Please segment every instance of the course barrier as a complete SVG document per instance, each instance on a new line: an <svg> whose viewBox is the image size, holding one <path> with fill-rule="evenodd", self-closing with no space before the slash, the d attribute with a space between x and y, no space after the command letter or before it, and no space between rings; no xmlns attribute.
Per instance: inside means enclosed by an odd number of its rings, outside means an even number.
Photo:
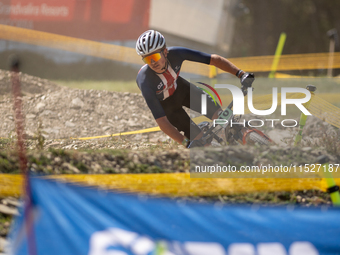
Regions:
<svg viewBox="0 0 340 255"><path fill-rule="evenodd" d="M44 178L56 179L66 182L78 183L82 185L98 187L102 189L115 190L119 190L125 192L133 192L164 196L178 197L183 196L212 196L238 194L242 193L257 192L291 191L304 190L316 190L327 191L328 185L325 179L321 178L190 178L190 173L158 173L156 174L116 174L94 175L87 174L85 175L50 175ZM11 174L0 174L0 196L19 196L22 191L22 176ZM340 178L335 178L335 184L340 185Z"/></svg>
<svg viewBox="0 0 340 255"><path fill-rule="evenodd" d="M15 220L12 226L10 236L11 244L9 254L21 255L32 254L47 254L51 255L70 254L86 254L90 255L107 254L132 254L136 255L163 254L172 254L201 255L205 254L224 255L256 254L261 255L269 254L284 255L331 255L338 254L339 248L340 223L338 219L340 210L326 206L309 208L289 206L233 205L225 205L220 202L212 203L198 203L194 202L142 196L138 194L124 194L112 191L105 191L53 180L48 180L36 177L29 180L32 185L31 197L34 202L34 208L29 208L25 204L21 214ZM25 235L27 221L26 215L30 216L34 231L30 231ZM34 247L35 253L26 252L30 247ZM27 241L32 236L36 237L31 241Z"/></svg>
<svg viewBox="0 0 340 255"><path fill-rule="evenodd" d="M127 63L143 65L142 61L133 48L126 47L92 41L65 36L44 32L4 25L0 25L0 39L13 41L68 51ZM331 56L330 53L314 53L310 54L298 54L282 55L275 71L300 70L323 69L334 68L340 68L340 53L333 53ZM229 60L242 69L251 72L268 72L272 70L272 66L275 56L257 56L255 57L229 58ZM213 70L207 65L187 61L183 63L182 72L192 73L208 77L214 76L216 74L225 73L221 70ZM333 57L333 62L330 67L329 61L329 57Z"/></svg>

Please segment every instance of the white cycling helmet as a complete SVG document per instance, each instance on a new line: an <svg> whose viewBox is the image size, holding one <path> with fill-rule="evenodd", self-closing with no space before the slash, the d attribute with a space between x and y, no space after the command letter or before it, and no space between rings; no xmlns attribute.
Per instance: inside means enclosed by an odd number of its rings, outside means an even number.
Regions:
<svg viewBox="0 0 340 255"><path fill-rule="evenodd" d="M162 49L165 45L165 40L163 35L157 31L153 30L149 30L141 34L136 43L136 51L138 55L143 56L147 55L157 50Z"/></svg>

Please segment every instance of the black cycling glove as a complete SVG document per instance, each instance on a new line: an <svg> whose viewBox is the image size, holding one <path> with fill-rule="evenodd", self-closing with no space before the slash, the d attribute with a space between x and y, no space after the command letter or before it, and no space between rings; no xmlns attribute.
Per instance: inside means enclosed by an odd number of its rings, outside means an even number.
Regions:
<svg viewBox="0 0 340 255"><path fill-rule="evenodd" d="M241 77L240 79L242 86L246 88L251 87L253 82L254 82L255 78L255 75L253 73L249 73L245 72Z"/></svg>

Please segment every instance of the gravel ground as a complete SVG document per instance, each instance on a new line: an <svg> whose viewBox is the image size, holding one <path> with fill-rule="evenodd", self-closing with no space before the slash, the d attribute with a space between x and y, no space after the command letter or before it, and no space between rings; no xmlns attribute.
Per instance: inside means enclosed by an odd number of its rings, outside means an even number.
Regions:
<svg viewBox="0 0 340 255"><path fill-rule="evenodd" d="M305 126L301 146L294 148L293 143L297 128L285 129L279 126L264 131L275 141L275 145L269 147L261 146L242 146L210 147L189 151L171 140L161 132L88 140L75 140L70 138L110 135L116 133L154 127L157 125L141 94L111 92L105 91L71 89L63 87L44 79L21 74L26 130L26 145L28 149L29 166L33 171L41 173L135 173L190 172L190 158L195 159L195 163L207 163L207 158L212 162L224 164L227 156L228 164L239 166L243 165L276 164L294 164L298 165L314 162L319 155L327 155L331 163L340 164L340 130L314 117L309 117ZM10 76L9 72L0 70L0 138L0 173L16 173L18 168L17 154L13 152L16 147ZM215 201L229 203L237 203L294 204L306 205L330 205L329 195L319 191L301 191L292 192L275 192L213 197L189 197L181 199L200 201ZM10 220L14 214L18 201L14 198L3 198L0 202L0 253L3 239L7 234ZM261 117L249 115L244 118L259 118Z"/></svg>

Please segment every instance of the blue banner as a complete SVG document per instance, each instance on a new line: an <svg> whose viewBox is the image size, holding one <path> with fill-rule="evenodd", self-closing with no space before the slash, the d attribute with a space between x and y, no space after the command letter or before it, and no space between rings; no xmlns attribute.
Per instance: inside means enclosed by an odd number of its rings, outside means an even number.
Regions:
<svg viewBox="0 0 340 255"><path fill-rule="evenodd" d="M125 255L129 254L144 255L158 254L171 255L265 255L273 254L278 255L299 255L340 254L340 208L297 208L246 206L211 204L184 203L169 199L153 198L139 195L123 194L101 190L34 177L30 178L32 187L35 243L38 254L59 255L77 254L98 255ZM16 219L11 236L12 254L28 254L23 215Z"/></svg>

